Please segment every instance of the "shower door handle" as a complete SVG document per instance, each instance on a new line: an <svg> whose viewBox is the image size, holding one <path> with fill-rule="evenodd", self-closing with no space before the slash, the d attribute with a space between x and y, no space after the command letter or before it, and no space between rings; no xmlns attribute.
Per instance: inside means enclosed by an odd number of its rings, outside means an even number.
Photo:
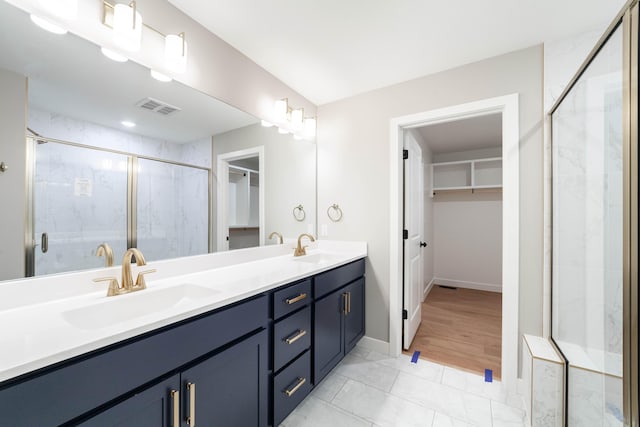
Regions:
<svg viewBox="0 0 640 427"><path fill-rule="evenodd" d="M48 251L48 233L44 232L46 233L42 233L41 240L41 249L42 253L47 253Z"/></svg>

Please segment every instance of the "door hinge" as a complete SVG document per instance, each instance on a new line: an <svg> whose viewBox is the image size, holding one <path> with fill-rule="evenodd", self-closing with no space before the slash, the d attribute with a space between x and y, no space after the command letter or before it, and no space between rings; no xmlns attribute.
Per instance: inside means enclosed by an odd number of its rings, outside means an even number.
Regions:
<svg viewBox="0 0 640 427"><path fill-rule="evenodd" d="M403 160L405 160L409 158L409 154L408 150L404 149L403 150Z"/></svg>
<svg viewBox="0 0 640 427"><path fill-rule="evenodd" d="M403 230L403 239L406 240L408 239L408 230Z"/></svg>
<svg viewBox="0 0 640 427"><path fill-rule="evenodd" d="M406 309L403 309L402 314L402 316L403 320L407 320L408 318L408 313Z"/></svg>

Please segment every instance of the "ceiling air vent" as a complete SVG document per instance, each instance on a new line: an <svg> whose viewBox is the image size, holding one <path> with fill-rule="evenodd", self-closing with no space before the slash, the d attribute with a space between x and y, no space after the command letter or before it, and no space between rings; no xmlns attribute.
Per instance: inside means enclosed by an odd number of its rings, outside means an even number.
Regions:
<svg viewBox="0 0 640 427"><path fill-rule="evenodd" d="M158 113L166 116L174 113L181 110L180 108L176 107L164 102L148 97L150 98L145 98L135 104L136 106L146 110Z"/></svg>

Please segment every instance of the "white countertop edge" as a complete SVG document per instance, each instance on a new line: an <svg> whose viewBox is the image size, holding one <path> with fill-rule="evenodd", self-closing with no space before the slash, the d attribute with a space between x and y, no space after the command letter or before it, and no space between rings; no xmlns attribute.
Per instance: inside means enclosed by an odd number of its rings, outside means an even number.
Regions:
<svg viewBox="0 0 640 427"><path fill-rule="evenodd" d="M120 331L102 335L96 333L96 339L94 340L71 343L63 349L9 366L0 366L0 385L6 381L58 363L117 343L211 311L246 299L276 288L349 263L367 256L366 243L363 245L352 245L349 251L341 254L341 260L313 268L300 274L290 275L244 292L232 293L219 300L160 319L137 325ZM266 258L247 263L232 264L211 270L213 272L229 267L235 267L241 264L250 264L257 261L264 261L270 258ZM189 273L185 277L207 272L206 270ZM335 245L330 245L325 249L335 249ZM178 280L183 276L174 276L172 280ZM166 282L171 279L164 279L157 282Z"/></svg>

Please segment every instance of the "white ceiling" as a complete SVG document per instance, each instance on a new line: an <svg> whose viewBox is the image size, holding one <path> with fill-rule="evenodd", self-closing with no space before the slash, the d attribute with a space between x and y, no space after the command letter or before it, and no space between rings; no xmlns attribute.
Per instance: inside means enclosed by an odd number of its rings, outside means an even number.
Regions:
<svg viewBox="0 0 640 427"><path fill-rule="evenodd" d="M498 113L430 125L418 128L417 129L429 146L433 154L438 154L474 150L491 147L498 147L502 145L502 114Z"/></svg>
<svg viewBox="0 0 640 427"><path fill-rule="evenodd" d="M117 63L104 57L97 46L74 35L54 36L32 24L27 14L5 2L0 1L0 68L8 69L29 76L29 107L35 108L125 131L172 142L183 143L200 139L258 122L256 118L198 91L176 82L162 83L151 78L148 69L131 61L124 63ZM135 107L137 102L148 97L179 107L181 111L165 116ZM122 120L134 121L137 125L132 131L121 126Z"/></svg>
<svg viewBox="0 0 640 427"><path fill-rule="evenodd" d="M206 0L168 0L179 8L295 90L318 105L494 56L552 40L560 39L586 31L603 30L618 12L626 0L364 0Z"/></svg>

